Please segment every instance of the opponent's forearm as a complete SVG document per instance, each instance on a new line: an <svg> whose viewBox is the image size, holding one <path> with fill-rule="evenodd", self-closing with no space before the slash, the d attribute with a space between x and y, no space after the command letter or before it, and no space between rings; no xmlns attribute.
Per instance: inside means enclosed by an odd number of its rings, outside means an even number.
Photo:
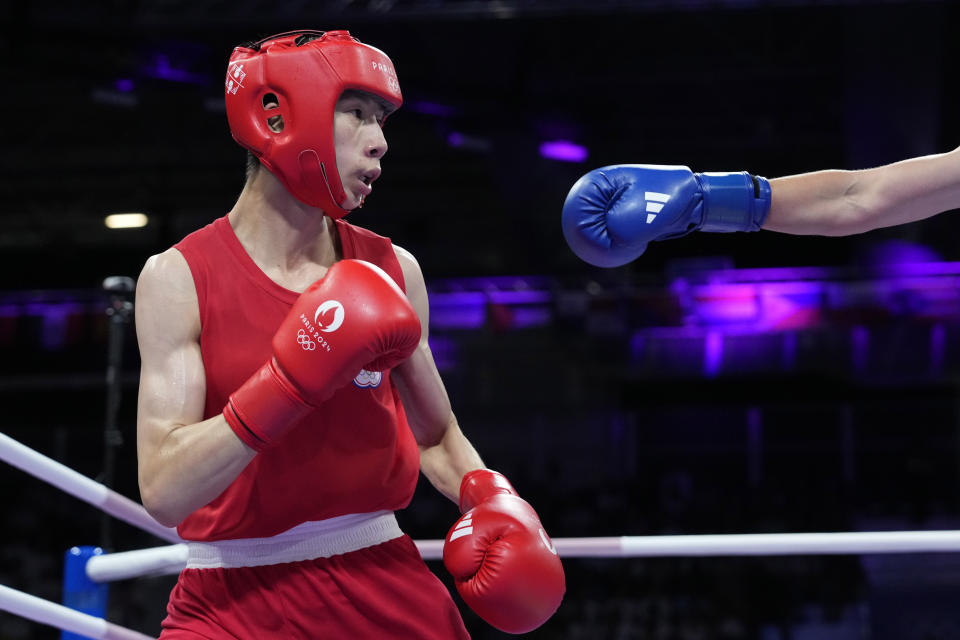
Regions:
<svg viewBox="0 0 960 640"><path fill-rule="evenodd" d="M222 493L237 477L255 456L256 452L239 440L221 414L199 423L177 427L168 431L162 441L152 448L151 455L139 457L139 476L141 496L145 508L159 523L174 527L195 510L207 504Z"/></svg>
<svg viewBox="0 0 960 640"><path fill-rule="evenodd" d="M467 472L484 467L484 463L475 449L463 434L453 414L450 414L450 422L439 442L433 446L420 446L420 458L421 470L435 488L458 505L461 480Z"/></svg>
<svg viewBox="0 0 960 640"><path fill-rule="evenodd" d="M800 235L823 235L832 236L849 235L924 219L945 211L960 207L960 148L949 153L915 158L876 168L856 171L821 171L771 180L772 204L764 229Z"/></svg>

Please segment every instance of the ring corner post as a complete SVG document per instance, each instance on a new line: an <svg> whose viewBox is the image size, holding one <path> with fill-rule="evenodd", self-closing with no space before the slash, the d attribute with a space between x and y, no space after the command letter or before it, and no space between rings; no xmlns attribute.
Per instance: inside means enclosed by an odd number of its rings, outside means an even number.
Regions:
<svg viewBox="0 0 960 640"><path fill-rule="evenodd" d="M63 605L73 609L102 619L106 617L108 594L108 584L94 582L87 576L86 569L87 562L91 557L105 553L102 548L91 546L75 546L65 552L62 601ZM86 640L86 636L62 630L60 640Z"/></svg>

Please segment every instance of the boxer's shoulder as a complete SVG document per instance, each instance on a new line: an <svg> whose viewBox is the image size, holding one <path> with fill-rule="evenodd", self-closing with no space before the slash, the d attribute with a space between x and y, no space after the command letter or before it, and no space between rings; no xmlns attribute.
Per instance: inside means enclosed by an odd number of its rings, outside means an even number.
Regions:
<svg viewBox="0 0 960 640"><path fill-rule="evenodd" d="M418 276L422 281L422 273L418 262L412 253L399 245L392 244L392 247L405 277L409 275Z"/></svg>
<svg viewBox="0 0 960 640"><path fill-rule="evenodd" d="M426 289L423 274L420 266L414 255L409 251L393 243L393 249L401 268L402 274L404 279L406 296L414 303L415 308L417 308L416 300L420 298L426 299Z"/></svg>
<svg viewBox="0 0 960 640"><path fill-rule="evenodd" d="M190 334L199 333L199 308L197 292L189 265L183 255L174 247L152 256L147 260L139 276L136 289L137 321L138 331L147 328L157 322L162 322L165 332L178 328Z"/></svg>
<svg viewBox="0 0 960 640"><path fill-rule="evenodd" d="M150 256L145 263L138 279L137 294L139 299L141 293L175 295L196 301L196 292L191 271L186 259L180 251L175 248L171 248L161 253Z"/></svg>

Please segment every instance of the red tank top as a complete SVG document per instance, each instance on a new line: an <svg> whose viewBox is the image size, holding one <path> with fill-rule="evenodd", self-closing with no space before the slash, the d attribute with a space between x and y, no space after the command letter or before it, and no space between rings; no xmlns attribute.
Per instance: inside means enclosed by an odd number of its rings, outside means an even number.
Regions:
<svg viewBox="0 0 960 640"><path fill-rule="evenodd" d="M403 508L411 501L419 471L419 452L388 370L380 374L363 372L289 432L277 445L258 454L221 496L189 515L177 528L183 539L202 541L273 536L301 523L350 514ZM271 339L299 294L284 288L267 277L246 252L225 216L193 233L175 245L189 264L197 292L201 323L200 342L206 380L205 419L221 413L229 395L271 357ZM337 219L336 224L344 258L362 259L378 265L404 289L402 271L389 239Z"/></svg>

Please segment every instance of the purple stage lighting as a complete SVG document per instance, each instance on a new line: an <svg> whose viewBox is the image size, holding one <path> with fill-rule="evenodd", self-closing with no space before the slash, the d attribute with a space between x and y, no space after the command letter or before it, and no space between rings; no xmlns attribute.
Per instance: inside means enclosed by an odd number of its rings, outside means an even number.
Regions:
<svg viewBox="0 0 960 640"><path fill-rule="evenodd" d="M556 140L542 143L539 148L540 155L545 158L561 161L578 163L586 160L588 156L588 151L585 147L566 140Z"/></svg>
<svg viewBox="0 0 960 640"><path fill-rule="evenodd" d="M210 79L206 74L190 71L184 68L178 67L171 63L169 56L163 53L156 53L149 62L143 65L140 70L143 75L154 78L167 81L190 84L201 85L201 86L210 84Z"/></svg>
<svg viewBox="0 0 960 640"><path fill-rule="evenodd" d="M925 265L938 263L943 259L937 252L926 246L901 240L888 240L876 244L870 247L867 256L869 263L882 274L889 275L920 275L917 270L922 270Z"/></svg>
<svg viewBox="0 0 960 640"><path fill-rule="evenodd" d="M420 100L410 102L404 105L405 110L410 110L419 113L441 117L451 117L456 115L456 109L451 106L435 102Z"/></svg>
<svg viewBox="0 0 960 640"><path fill-rule="evenodd" d="M116 91L127 93L132 92L135 87L134 83L131 79L127 78L117 79L114 83L114 87Z"/></svg>
<svg viewBox="0 0 960 640"><path fill-rule="evenodd" d="M430 318L431 326L441 329L475 329L483 326L486 320L487 296L482 292L452 292L432 294L430 298Z"/></svg>
<svg viewBox="0 0 960 640"><path fill-rule="evenodd" d="M447 140L450 147L470 152L486 153L491 151L493 147L492 141L482 137L469 135L456 131L448 133Z"/></svg>
<svg viewBox="0 0 960 640"><path fill-rule="evenodd" d="M703 376L710 378L716 377L720 371L723 359L724 338L722 333L718 331L713 330L706 332L704 348Z"/></svg>
<svg viewBox="0 0 960 640"><path fill-rule="evenodd" d="M431 334L429 338L430 349L432 351L435 363L439 371L444 372L454 370L458 363L458 353L456 341L448 336L443 336Z"/></svg>

